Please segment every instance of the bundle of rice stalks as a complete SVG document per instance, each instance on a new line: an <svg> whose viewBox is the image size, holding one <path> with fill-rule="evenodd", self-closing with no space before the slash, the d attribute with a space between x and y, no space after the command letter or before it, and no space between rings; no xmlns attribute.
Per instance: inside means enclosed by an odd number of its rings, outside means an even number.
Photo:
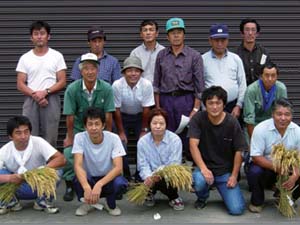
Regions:
<svg viewBox="0 0 300 225"><path fill-rule="evenodd" d="M159 168L153 173L152 177L158 176L162 179L164 179L168 187L169 186L170 186L179 190L185 190L189 191L191 189L192 181L192 167L188 166L180 165L167 165L169 166L164 166ZM143 183L139 183L130 190L127 193L127 200L136 204L141 205L143 204L148 194L151 189L146 185Z"/></svg>
<svg viewBox="0 0 300 225"><path fill-rule="evenodd" d="M13 198L15 194L16 191L20 185L13 183L5 183L7 184L0 185L0 201L5 203L9 203Z"/></svg>
<svg viewBox="0 0 300 225"><path fill-rule="evenodd" d="M28 171L23 174L23 176L25 180L30 186L33 191L37 190L37 196L40 197L46 196L47 198L54 197L56 200L56 182L57 182L59 178L56 172L56 170L48 167L42 167L44 168L39 168Z"/></svg>
<svg viewBox="0 0 300 225"><path fill-rule="evenodd" d="M273 146L273 148L271 154L273 165L275 169L275 170L278 174L277 182L276 185L280 192L280 197L279 202L277 206L278 210L285 216L290 218L294 216L296 212L294 208L294 203L291 198L293 190L287 190L281 185L286 181L287 181L290 175L293 171L295 168L299 168L300 166L300 156L298 151L296 150L288 150L281 144Z"/></svg>

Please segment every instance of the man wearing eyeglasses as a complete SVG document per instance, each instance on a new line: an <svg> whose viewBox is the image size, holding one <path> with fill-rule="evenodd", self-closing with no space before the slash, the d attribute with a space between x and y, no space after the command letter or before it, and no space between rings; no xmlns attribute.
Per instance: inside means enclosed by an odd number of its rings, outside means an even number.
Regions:
<svg viewBox="0 0 300 225"><path fill-rule="evenodd" d="M241 21L240 26L240 32L243 39L241 45L237 48L237 53L240 57L242 59L245 71L246 76L247 86L249 85L258 79L261 73L261 70L264 64L271 62L270 56L267 50L262 46L256 42L256 38L260 35L260 26L256 20L250 18L246 18Z"/></svg>

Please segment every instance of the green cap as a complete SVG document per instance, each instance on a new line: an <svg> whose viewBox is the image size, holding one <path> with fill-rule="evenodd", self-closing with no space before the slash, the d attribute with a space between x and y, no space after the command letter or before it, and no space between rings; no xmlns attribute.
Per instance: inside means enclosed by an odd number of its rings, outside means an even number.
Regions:
<svg viewBox="0 0 300 225"><path fill-rule="evenodd" d="M166 31L168 32L173 29L179 28L180 29L185 29L184 21L180 18L172 18L168 20L166 24Z"/></svg>

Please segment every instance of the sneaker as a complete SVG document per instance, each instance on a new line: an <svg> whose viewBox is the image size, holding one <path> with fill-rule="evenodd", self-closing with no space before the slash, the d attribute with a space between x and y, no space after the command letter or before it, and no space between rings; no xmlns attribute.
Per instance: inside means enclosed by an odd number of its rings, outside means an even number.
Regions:
<svg viewBox="0 0 300 225"><path fill-rule="evenodd" d="M45 200L36 200L34 203L33 209L37 210L38 211L44 211L48 213L49 214L54 214L59 212L59 208L55 207L52 202Z"/></svg>
<svg viewBox="0 0 300 225"><path fill-rule="evenodd" d="M263 208L263 205L256 206L252 204L250 204L248 208L250 212L255 213L261 213Z"/></svg>
<svg viewBox="0 0 300 225"><path fill-rule="evenodd" d="M22 206L21 205L17 199L13 199L11 202L5 205L4 204L0 206L0 215L3 215L9 212L9 211L13 211L14 212L22 210Z"/></svg>
<svg viewBox="0 0 300 225"><path fill-rule="evenodd" d="M194 207L197 209L202 209L206 207L207 203L207 202L208 201L204 200L197 199L194 204Z"/></svg>
<svg viewBox="0 0 300 225"><path fill-rule="evenodd" d="M173 200L169 201L169 205L175 210L179 211L184 210L184 205L183 200L179 197Z"/></svg>
<svg viewBox="0 0 300 225"><path fill-rule="evenodd" d="M84 216L88 214L88 213L94 209L90 204L82 203L84 204L80 205L81 206L77 208L75 214L77 216Z"/></svg>
<svg viewBox="0 0 300 225"><path fill-rule="evenodd" d="M113 216L117 216L121 215L121 210L117 205L116 208L112 209L108 206L107 201L106 203L105 201L104 208L109 214Z"/></svg>
<svg viewBox="0 0 300 225"><path fill-rule="evenodd" d="M155 205L155 201L154 196L151 192L150 194L148 194L145 200L144 205L148 206L149 207L153 207Z"/></svg>

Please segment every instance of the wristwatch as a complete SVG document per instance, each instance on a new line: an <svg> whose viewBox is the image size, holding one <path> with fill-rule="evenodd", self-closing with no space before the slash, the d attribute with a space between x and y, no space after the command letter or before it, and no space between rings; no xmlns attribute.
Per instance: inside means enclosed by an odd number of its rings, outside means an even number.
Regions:
<svg viewBox="0 0 300 225"><path fill-rule="evenodd" d="M50 88L46 88L47 95L50 95L51 93L51 92Z"/></svg>

